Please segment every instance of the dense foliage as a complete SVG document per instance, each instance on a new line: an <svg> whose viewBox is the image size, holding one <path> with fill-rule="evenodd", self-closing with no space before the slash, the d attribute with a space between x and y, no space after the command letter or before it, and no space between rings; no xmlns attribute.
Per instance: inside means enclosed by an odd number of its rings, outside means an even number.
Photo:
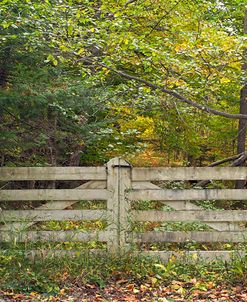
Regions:
<svg viewBox="0 0 247 302"><path fill-rule="evenodd" d="M54 0L38 1L5 0L1 2L0 12L1 42L0 58L1 62L0 100L1 106L1 165L65 165L94 164L106 161L109 157L120 154L132 159L135 164L204 164L236 152L237 121L211 115L197 109L160 90L153 90L144 83L126 78L124 74L134 76L179 94L203 106L231 113L239 113L239 94L244 81L244 75L241 69L244 40L243 32L244 0L218 1L194 0L180 1L104 1Z"/></svg>

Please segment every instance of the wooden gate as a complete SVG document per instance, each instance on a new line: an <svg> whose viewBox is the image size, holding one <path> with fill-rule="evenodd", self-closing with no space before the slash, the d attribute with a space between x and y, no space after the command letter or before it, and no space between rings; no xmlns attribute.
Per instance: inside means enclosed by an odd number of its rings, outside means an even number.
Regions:
<svg viewBox="0 0 247 302"><path fill-rule="evenodd" d="M80 242L97 241L106 243L108 251L115 253L121 251L125 251L135 244L144 243L183 243L187 242L212 243L220 242L225 243L247 243L246 225L247 221L247 210L206 210L192 201L240 200L246 203L247 197L247 189L163 189L156 184L166 181L211 180L246 180L247 174L247 167L182 167L170 168L166 167L144 168L134 168L127 162L120 158L114 158L103 167L4 167L0 168L0 181L4 183L15 181L53 181L78 180L85 182L74 189L22 189L14 190L0 189L0 204L15 201L21 202L28 201L44 201L44 203L33 209L16 210L0 209L0 242L16 241L21 242L37 241L68 242ZM29 228L38 222L51 221L68 221L101 220L107 220L107 228L102 231L85 232L72 230L54 231L29 230ZM184 222L200 221L208 226L208 231L153 231L140 233L132 231L132 224L136 222L175 222L177 221ZM139 200L154 201L160 201L173 209L169 211L159 210L133 210L133 205ZM88 200L105 200L107 209L101 210L81 210L71 209L77 202ZM226 260L230 258L234 251L197 251L183 252L189 254L197 254L208 259L213 259L218 256L222 257ZM169 258L175 252L167 251L149 251L145 250L144 253L155 254L165 259Z"/></svg>

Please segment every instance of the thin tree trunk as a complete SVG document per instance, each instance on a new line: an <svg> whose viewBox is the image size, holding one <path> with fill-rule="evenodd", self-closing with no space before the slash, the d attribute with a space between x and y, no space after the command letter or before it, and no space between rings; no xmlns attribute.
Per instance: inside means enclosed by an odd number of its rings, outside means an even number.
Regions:
<svg viewBox="0 0 247 302"><path fill-rule="evenodd" d="M239 121L238 133L237 148L237 153L241 153L245 151L246 140L247 120L242 119L240 120ZM241 90L240 99L240 114L247 114L247 83L245 83ZM243 61L242 70L245 71L247 70L247 62L246 64L247 56L247 48L245 48L243 54ZM236 189L240 189L245 187L245 181L238 180L237 182L236 180ZM244 33L247 34L247 6L245 12L244 29ZM243 162L242 165L245 165L245 162Z"/></svg>
<svg viewBox="0 0 247 302"><path fill-rule="evenodd" d="M57 121L58 117L57 116L57 112L54 113L53 121L53 125L51 125L52 129L51 133L50 134L49 151L50 149L50 160L51 166L57 166L57 158L58 154L57 145ZM48 188L51 189L56 189L56 182L54 179L53 181L49 181ZM52 121L52 116L51 119Z"/></svg>

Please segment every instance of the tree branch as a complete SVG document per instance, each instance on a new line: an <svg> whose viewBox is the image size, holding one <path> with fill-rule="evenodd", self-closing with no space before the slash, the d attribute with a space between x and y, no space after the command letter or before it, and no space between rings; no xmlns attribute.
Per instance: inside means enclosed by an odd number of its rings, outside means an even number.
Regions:
<svg viewBox="0 0 247 302"><path fill-rule="evenodd" d="M172 7L169 11L165 12L165 13L156 23L152 28L148 34L146 35L145 36L146 39L159 25L162 21L164 19L173 11L180 2L180 0L178 0Z"/></svg>
<svg viewBox="0 0 247 302"><path fill-rule="evenodd" d="M230 166L230 167L234 167L239 166L247 160L247 151L243 152L234 156L223 159L210 164L208 167L214 167L227 162L234 160L234 161ZM196 188L197 186L204 187L212 181L208 180L202 180L204 181L200 181L196 184Z"/></svg>
<svg viewBox="0 0 247 302"><path fill-rule="evenodd" d="M207 166L210 167L214 167L219 165L230 161L239 159L243 154L244 153L240 153L240 154L235 155L221 160L214 162Z"/></svg>
<svg viewBox="0 0 247 302"><path fill-rule="evenodd" d="M158 90L175 98L179 101L187 104L192 107L199 109L201 111L215 115L220 116L231 119L242 119L246 120L247 119L247 115L241 114L232 114L214 109L204 105L199 104L193 101L174 91L164 88L163 87L136 76L128 74L124 72L115 69L103 63L93 61L92 59L88 58L81 58L77 60L77 62L82 61L89 63L96 66L100 66L105 68L122 77L137 82L141 83L154 90Z"/></svg>

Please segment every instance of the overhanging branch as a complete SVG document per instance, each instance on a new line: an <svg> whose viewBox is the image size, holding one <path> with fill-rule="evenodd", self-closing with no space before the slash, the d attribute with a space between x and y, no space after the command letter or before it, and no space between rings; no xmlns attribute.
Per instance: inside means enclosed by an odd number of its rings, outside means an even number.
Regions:
<svg viewBox="0 0 247 302"><path fill-rule="evenodd" d="M103 63L97 62L94 61L88 58L81 58L76 61L83 61L91 64L96 66L100 66L105 68L122 77L137 82L144 84L146 86L151 88L151 89L160 91L171 96L175 98L179 101L187 104L192 107L199 109L201 111L211 114L231 119L247 119L247 115L241 114L232 114L225 112L220 111L204 105L199 104L191 100L176 92L162 87L158 85L141 78L126 73L115 69Z"/></svg>

